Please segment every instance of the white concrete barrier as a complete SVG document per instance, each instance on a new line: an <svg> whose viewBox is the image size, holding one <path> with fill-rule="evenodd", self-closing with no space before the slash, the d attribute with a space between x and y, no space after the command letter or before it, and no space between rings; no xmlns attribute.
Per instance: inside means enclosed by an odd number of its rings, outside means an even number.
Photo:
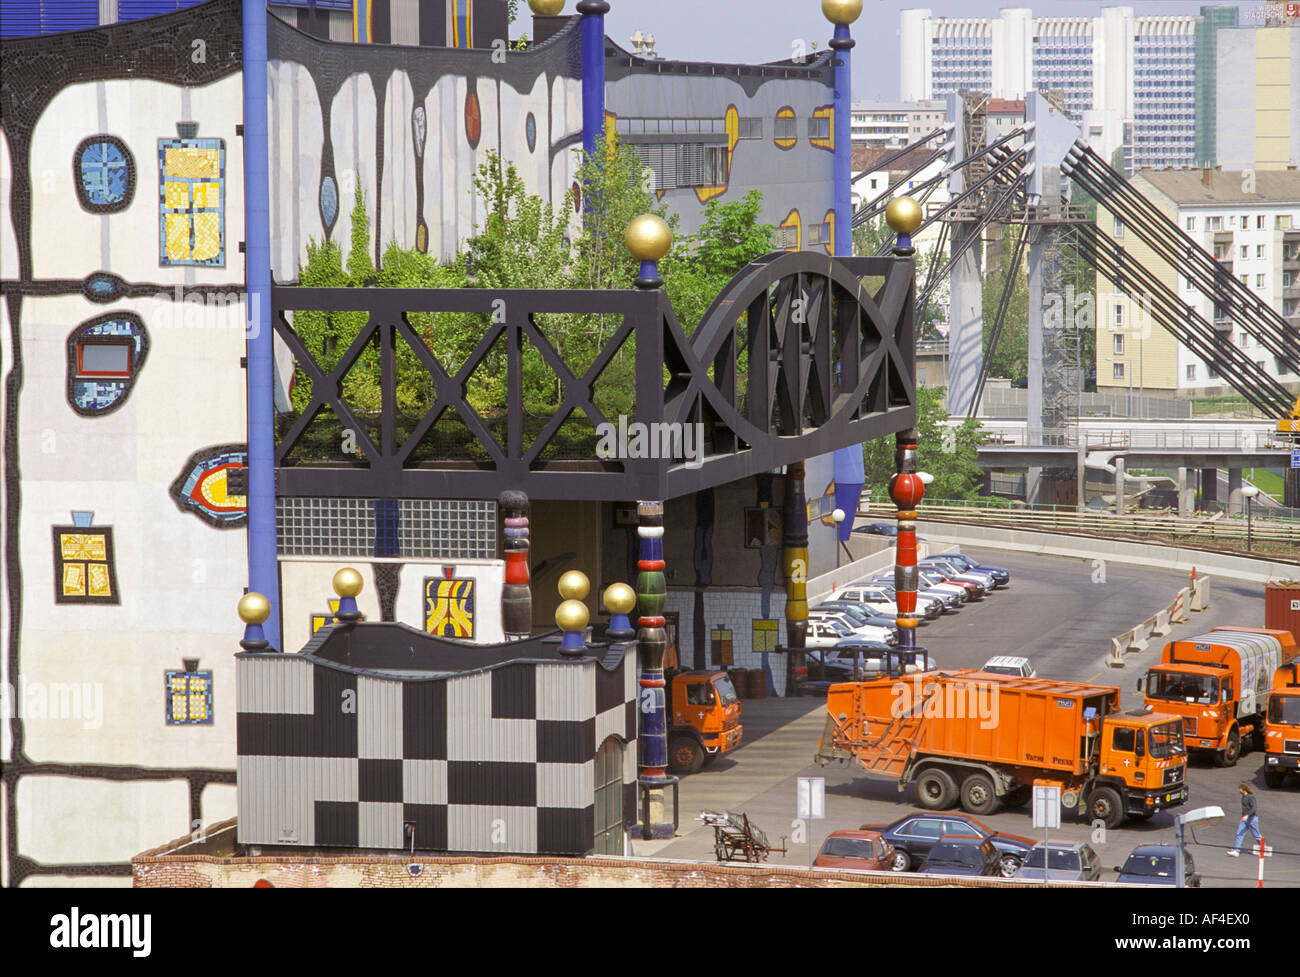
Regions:
<svg viewBox="0 0 1300 977"><path fill-rule="evenodd" d="M1190 609L1194 611L1202 611L1210 607L1210 584L1211 578L1207 575L1194 575L1191 586Z"/></svg>
<svg viewBox="0 0 1300 977"><path fill-rule="evenodd" d="M1194 585L1180 589L1171 604L1132 629L1111 639L1111 655L1107 662L1108 667L1125 667L1124 656L1126 652L1140 652L1146 650L1152 637L1164 637L1170 633L1174 624L1185 623L1188 619L1188 605L1193 607L1192 598L1196 588L1204 587L1205 601L1204 606L1208 608L1209 576L1195 577Z"/></svg>

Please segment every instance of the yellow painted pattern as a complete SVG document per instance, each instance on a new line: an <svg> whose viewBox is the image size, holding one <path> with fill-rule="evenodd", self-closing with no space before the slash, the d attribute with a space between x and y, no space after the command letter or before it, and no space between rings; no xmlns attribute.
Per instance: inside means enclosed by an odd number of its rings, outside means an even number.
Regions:
<svg viewBox="0 0 1300 977"><path fill-rule="evenodd" d="M426 632L447 637L468 639L473 637L473 614L471 603L473 596L474 580L444 580L434 581L433 594L428 594L429 588L426 583Z"/></svg>
<svg viewBox="0 0 1300 977"><path fill-rule="evenodd" d="M63 596L85 596L85 565L81 563L65 563L63 569L62 590Z"/></svg>
<svg viewBox="0 0 1300 977"><path fill-rule="evenodd" d="M179 181L168 181L164 188L164 198L165 206L172 208L187 208L189 204L189 185Z"/></svg>
<svg viewBox="0 0 1300 977"><path fill-rule="evenodd" d="M810 142L815 147L833 151L834 147L834 105L820 107L813 112L812 119L829 119L828 130L829 136L825 138L811 138Z"/></svg>
<svg viewBox="0 0 1300 977"><path fill-rule="evenodd" d="M167 214L165 218L166 238L166 246L169 259L174 260L187 260L190 256L190 221L187 214Z"/></svg>
<svg viewBox="0 0 1300 977"><path fill-rule="evenodd" d="M724 117L724 125L728 140L727 160L728 168L728 179L730 174L734 152L739 140L739 114L735 105L729 105ZM729 180L727 185L694 188L700 203L704 203L726 192L729 184Z"/></svg>
<svg viewBox="0 0 1300 977"><path fill-rule="evenodd" d="M192 255L193 260L208 260L217 256L220 251L221 233L220 214L211 212L203 212L194 215L194 247Z"/></svg>
<svg viewBox="0 0 1300 977"><path fill-rule="evenodd" d="M164 162L165 171L168 176L180 178L209 178L216 179L220 176L219 167L220 152L214 148L175 147L165 149Z"/></svg>
<svg viewBox="0 0 1300 977"><path fill-rule="evenodd" d="M112 596L112 592L107 565L102 563L88 563L89 589L90 596L107 598Z"/></svg>
<svg viewBox="0 0 1300 977"><path fill-rule="evenodd" d="M60 533L61 556L65 560L106 560L106 542L104 534L76 534Z"/></svg>
<svg viewBox="0 0 1300 977"><path fill-rule="evenodd" d="M800 214L797 209L792 209L779 226L781 228L793 228L796 232L796 239L795 244L791 247L786 248L786 250L799 251L802 247L802 226Z"/></svg>

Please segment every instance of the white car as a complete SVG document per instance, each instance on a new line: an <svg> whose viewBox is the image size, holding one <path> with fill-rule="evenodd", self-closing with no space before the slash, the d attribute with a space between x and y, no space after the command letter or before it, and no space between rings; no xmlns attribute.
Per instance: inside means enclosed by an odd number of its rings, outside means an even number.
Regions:
<svg viewBox="0 0 1300 977"><path fill-rule="evenodd" d="M973 582L981 586L986 593L991 593L995 588L996 581L991 574L973 570L966 570L954 563L949 562L937 557L930 557L917 562L919 566L923 568L932 567L945 574L948 579Z"/></svg>
<svg viewBox="0 0 1300 977"><path fill-rule="evenodd" d="M836 599L860 603L896 616L899 612L894 594L880 587L859 584L855 584L837 593ZM934 598L925 598L918 594L917 609L927 618L933 618L942 612L942 603Z"/></svg>
<svg viewBox="0 0 1300 977"><path fill-rule="evenodd" d="M886 627L869 624L858 624L846 615L832 610L814 610L809 613L809 621L818 620L835 622L848 630L849 634L843 636L874 642L894 643L897 639L893 628Z"/></svg>
<svg viewBox="0 0 1300 977"><path fill-rule="evenodd" d="M1017 656L995 656L987 661L980 669L982 671L1024 678L1037 678L1036 672L1028 658Z"/></svg>
<svg viewBox="0 0 1300 977"><path fill-rule="evenodd" d="M833 648L842 642L857 640L878 642L889 645L895 645L897 640L892 633L882 628L867 627L856 629L851 628L841 621L825 616L809 615L805 643L806 648Z"/></svg>
<svg viewBox="0 0 1300 977"><path fill-rule="evenodd" d="M943 582L946 578L936 571L928 571L923 568L918 568L918 579L928 589L948 593L955 593L963 604L970 600L970 593L968 589L958 584L951 584Z"/></svg>

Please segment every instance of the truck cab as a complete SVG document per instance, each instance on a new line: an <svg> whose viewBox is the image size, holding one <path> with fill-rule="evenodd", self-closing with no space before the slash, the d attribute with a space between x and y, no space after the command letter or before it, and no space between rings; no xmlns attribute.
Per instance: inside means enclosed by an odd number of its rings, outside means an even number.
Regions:
<svg viewBox="0 0 1300 977"><path fill-rule="evenodd" d="M1107 716L1102 725L1098 748L1097 783L1087 794L1089 816L1111 822L1115 819L1107 808L1121 791L1122 813L1145 819L1164 809L1180 805L1188 796L1186 784L1186 752L1181 718L1173 715L1139 711Z"/></svg>
<svg viewBox="0 0 1300 977"><path fill-rule="evenodd" d="M1281 787L1288 772L1300 776L1300 665L1294 662L1277 670L1267 704L1265 724L1265 763L1264 774L1266 785L1271 788Z"/></svg>
<svg viewBox="0 0 1300 977"><path fill-rule="evenodd" d="M669 620L667 630L668 643L665 650L664 671L668 705L668 755L670 772L679 775L694 773L721 754L740 746L743 734L739 697L727 673L720 670L693 670L680 668L675 621Z"/></svg>

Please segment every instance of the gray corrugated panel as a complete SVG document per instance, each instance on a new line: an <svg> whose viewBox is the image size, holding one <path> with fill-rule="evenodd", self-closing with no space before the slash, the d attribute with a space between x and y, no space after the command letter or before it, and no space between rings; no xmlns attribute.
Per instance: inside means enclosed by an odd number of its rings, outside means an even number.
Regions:
<svg viewBox="0 0 1300 977"><path fill-rule="evenodd" d="M402 803L360 802L358 814L358 843L361 848L401 848L403 843L403 830Z"/></svg>
<svg viewBox="0 0 1300 977"><path fill-rule="evenodd" d="M311 664L293 655L280 654L237 659L237 711L247 713L311 714L313 710Z"/></svg>
<svg viewBox="0 0 1300 977"><path fill-rule="evenodd" d="M636 783L638 777L637 760L637 749L633 747L631 748L625 748L623 759L624 764L623 777L624 784L631 784Z"/></svg>
<svg viewBox="0 0 1300 977"><path fill-rule="evenodd" d="M311 760L307 758L247 756L238 758L237 765L240 828L239 832L240 842L250 844L311 844Z"/></svg>
<svg viewBox="0 0 1300 977"><path fill-rule="evenodd" d="M445 804L447 800L447 762L442 760L420 760L404 759L403 764L403 802L414 804Z"/></svg>
<svg viewBox="0 0 1300 977"><path fill-rule="evenodd" d="M489 673L479 673L447 680L447 706L448 760L483 761L536 762L536 734L534 721L519 719L493 719L491 715L491 678Z"/></svg>
<svg viewBox="0 0 1300 977"><path fill-rule="evenodd" d="M536 690L536 719L541 720L581 721L595 715L595 670L598 666L593 659L578 663L544 663L534 666Z"/></svg>
<svg viewBox="0 0 1300 977"><path fill-rule="evenodd" d="M529 853L537 851L537 838L536 834L537 810L531 807L501 807L452 804L448 808L448 847L450 851L497 853L509 852Z"/></svg>
<svg viewBox="0 0 1300 977"><path fill-rule="evenodd" d="M594 760L581 764L538 763L537 768L537 807L584 808L592 804L594 788Z"/></svg>
<svg viewBox="0 0 1300 977"><path fill-rule="evenodd" d="M637 654L634 647L627 652L624 666L625 686L625 701L637 701L638 697L637 692L638 670Z"/></svg>
<svg viewBox="0 0 1300 977"><path fill-rule="evenodd" d="M402 759L402 691L400 682L361 676L357 677L358 757L369 759Z"/></svg>
<svg viewBox="0 0 1300 977"><path fill-rule="evenodd" d="M312 802L317 801L354 802L358 800L358 760L354 758L317 757L310 758L312 767L310 790L310 798Z"/></svg>
<svg viewBox="0 0 1300 977"><path fill-rule="evenodd" d="M616 736L621 742L624 738L626 721L625 714L625 706L621 704L597 715L595 723L595 741L597 748L610 736Z"/></svg>

